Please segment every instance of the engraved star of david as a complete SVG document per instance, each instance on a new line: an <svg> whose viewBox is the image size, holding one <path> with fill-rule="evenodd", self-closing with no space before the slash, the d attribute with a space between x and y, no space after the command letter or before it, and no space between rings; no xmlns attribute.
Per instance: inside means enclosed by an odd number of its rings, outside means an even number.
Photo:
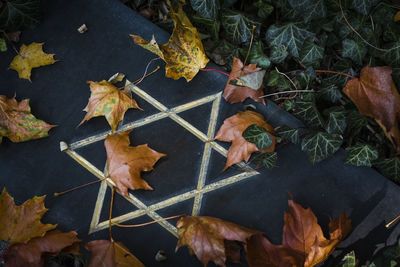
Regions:
<svg viewBox="0 0 400 267"><path fill-rule="evenodd" d="M144 91L127 81L126 88L152 105L160 112L136 121L121 125L116 132L122 132L158 121L165 118L171 119L178 124L204 142L204 147L199 174L197 180L197 187L182 194L176 195L154 204L148 206L135 196L133 192L123 197L139 209L113 218L111 222L120 223L146 215L155 220L164 219L156 211L193 198L194 200L192 211L193 216L200 214L203 195L257 175L259 173L242 162L236 165L243 170L243 172L221 180L206 185L206 179L212 148L225 157L227 157L227 150L214 141L209 141L214 137L217 119L219 111L221 97L221 93L213 94L185 104L169 109ZM107 131L100 134L88 137L79 141L69 144L65 142L60 142L60 149L71 157L90 172L98 178L102 180L99 190L90 226L89 234L108 228L109 224L109 220L100 222L100 216L107 188L115 186L114 182L109 178L105 179L106 175L74 150L104 139L111 131ZM212 106L207 133L204 133L178 115L179 113L199 106L212 102ZM177 237L177 228L165 220L157 222L172 234Z"/></svg>

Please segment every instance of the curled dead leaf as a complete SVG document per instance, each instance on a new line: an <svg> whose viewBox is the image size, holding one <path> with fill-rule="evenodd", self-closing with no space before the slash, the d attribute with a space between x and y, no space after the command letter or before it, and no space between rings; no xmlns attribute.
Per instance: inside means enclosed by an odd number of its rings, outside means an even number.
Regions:
<svg viewBox="0 0 400 267"><path fill-rule="evenodd" d="M205 67L209 60L205 54L203 46L197 30L192 24L180 6L177 11L170 5L171 12L171 16L174 22L174 29L168 43L159 45L155 40L154 35L150 43L141 37L136 35L130 35L133 39L135 43L157 55L166 62L166 77L177 79L184 77L188 82L193 79L200 69Z"/></svg>
<svg viewBox="0 0 400 267"><path fill-rule="evenodd" d="M228 151L227 160L224 170L233 165L242 161L248 161L252 153L259 151L256 144L248 142L243 138L242 133L251 125L255 124L263 128L267 131L270 136L272 140L272 144L266 149L260 152L271 152L275 150L276 138L272 135L274 132L274 128L270 125L265 122L264 117L260 114L256 112L247 110L249 111L240 112L235 115L225 119L223 124L217 133L214 139L225 142L232 142L232 144Z"/></svg>
<svg viewBox="0 0 400 267"><path fill-rule="evenodd" d="M361 71L360 78L356 78L349 81L343 89L343 91L354 103L362 115L368 116L374 118L383 130L388 139L391 141L399 153L400 151L400 131L397 123L400 121L400 95L392 79L392 69L386 66L382 67L372 67L366 66Z"/></svg>
<svg viewBox="0 0 400 267"><path fill-rule="evenodd" d="M184 216L177 223L179 239L176 249L182 246L188 246L192 254L193 252L196 256L203 264L205 266L211 261L220 266L225 266L226 258L232 258L236 261L238 261L238 247L231 241L238 241L244 243L251 236L259 233L258 231L240 226L233 223L224 221L216 218L203 216Z"/></svg>
<svg viewBox="0 0 400 267"><path fill-rule="evenodd" d="M257 68L255 64L250 64L245 67L239 58L234 57L233 60L232 69L226 85L224 91L223 96L225 100L232 104L235 103L242 102L248 98L250 98L259 103L265 104L264 98L258 98L264 95L263 90L264 86L262 84L256 91L252 88L244 86L240 86L232 84L232 82L235 82L240 76L244 76L255 73L262 72L261 68Z"/></svg>

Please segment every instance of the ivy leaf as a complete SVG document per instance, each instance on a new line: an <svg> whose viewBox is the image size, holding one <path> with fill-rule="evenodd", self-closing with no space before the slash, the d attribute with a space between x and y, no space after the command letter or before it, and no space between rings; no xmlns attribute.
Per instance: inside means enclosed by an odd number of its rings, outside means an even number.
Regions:
<svg viewBox="0 0 400 267"><path fill-rule="evenodd" d="M209 19L213 19L215 20L217 18L220 7L220 5L219 0L190 0L191 5L193 9L194 10L201 16Z"/></svg>
<svg viewBox="0 0 400 267"><path fill-rule="evenodd" d="M272 46L270 54L270 59L273 63L277 64L281 63L285 60L288 55L287 47L284 45L282 44L278 46Z"/></svg>
<svg viewBox="0 0 400 267"><path fill-rule="evenodd" d="M370 9L378 4L380 0L353 0L351 1L352 5L352 8L358 12L364 15L368 15L370 11Z"/></svg>
<svg viewBox="0 0 400 267"><path fill-rule="evenodd" d="M346 39L342 41L342 56L346 58L348 58L352 60L356 63L362 66L363 60L367 52L367 48L362 44L358 43L351 39Z"/></svg>
<svg viewBox="0 0 400 267"><path fill-rule="evenodd" d="M249 62L252 63L256 63L257 65L257 67L262 67L260 68L267 69L270 65L271 63L268 57L264 54L263 50L263 46L262 42L257 42L253 44L249 54L248 57ZM247 54L247 50L245 50L246 55Z"/></svg>
<svg viewBox="0 0 400 267"><path fill-rule="evenodd" d="M396 49L392 49L391 48L400 46L400 41L398 42L393 42L385 44L384 47L386 49L391 49L389 50L382 53L379 53L380 57L384 60L386 64L390 65L399 66L400 58L400 47Z"/></svg>
<svg viewBox="0 0 400 267"><path fill-rule="evenodd" d="M394 181L396 182L400 182L400 157L393 157L395 158L390 158L381 160L376 163L375 164L375 165L378 169L384 176L388 177Z"/></svg>
<svg viewBox="0 0 400 267"><path fill-rule="evenodd" d="M327 84L327 83L323 81L321 85L318 89L317 93L317 97L318 99L322 99L328 101L332 103L337 103L343 96L341 92L336 85L332 84Z"/></svg>
<svg viewBox="0 0 400 267"><path fill-rule="evenodd" d="M277 152L267 152L262 154L261 154L254 159L253 162L253 163L257 165L261 165L261 164L266 168L272 169L273 168L277 167Z"/></svg>
<svg viewBox="0 0 400 267"><path fill-rule="evenodd" d="M1 29L7 32L12 32L20 30L35 25L39 23L41 18L41 11L40 13L41 1L39 0L13 0L9 1L2 1L2 5L0 8L0 29Z"/></svg>
<svg viewBox="0 0 400 267"><path fill-rule="evenodd" d="M266 40L270 47L282 45L286 45L290 54L294 57L299 58L299 53L303 45L304 41L308 38L313 38L314 34L298 26L299 24L292 23L288 23L281 26L276 26L275 24L269 27L266 33Z"/></svg>
<svg viewBox="0 0 400 267"><path fill-rule="evenodd" d="M332 70L349 74L355 76L356 76L356 74L352 67L352 65L350 61L346 60L340 60L342 61L338 61L332 66ZM349 77L338 74L331 74L326 78L323 80L328 84L334 84L340 87L344 87L346 83L350 78Z"/></svg>
<svg viewBox="0 0 400 267"><path fill-rule="evenodd" d="M260 23L259 23L248 18L244 15L238 12L233 11L225 9L222 15L222 25L233 42L239 44L250 41L252 34L252 27L254 24L257 28L255 32L255 36L257 36L259 32Z"/></svg>
<svg viewBox="0 0 400 267"><path fill-rule="evenodd" d="M342 264L341 267L356 267L357 265L357 261L355 256L355 252L353 251L351 251L343 257L341 264Z"/></svg>
<svg viewBox="0 0 400 267"><path fill-rule="evenodd" d="M218 20L205 18L200 16L194 15L191 17L193 22L197 27L200 32L210 34L213 39L218 40L219 38L220 25L220 21Z"/></svg>
<svg viewBox="0 0 400 267"><path fill-rule="evenodd" d="M279 127L276 132L276 135L280 137L284 140L290 141L291 142L295 144L298 144L300 140L300 138L299 129L292 128L285 125L280 127Z"/></svg>
<svg viewBox="0 0 400 267"><path fill-rule="evenodd" d="M244 137L246 141L256 144L257 148L261 151L265 149L266 149L272 145L272 139L270 135L265 129L264 127L259 126L256 124L252 124L242 133L243 139Z"/></svg>
<svg viewBox="0 0 400 267"><path fill-rule="evenodd" d="M303 19L306 24L312 20L326 17L327 13L327 9L325 4L325 0L299 0L301 1L293 0L288 0L289 3Z"/></svg>
<svg viewBox="0 0 400 267"><path fill-rule="evenodd" d="M0 52L3 52L7 51L7 45L5 40L6 39L0 38Z"/></svg>
<svg viewBox="0 0 400 267"><path fill-rule="evenodd" d="M326 124L325 127L326 131L331 134L336 133L338 133L343 134L345 130L347 125L346 120L346 110L344 110L344 108L333 107L325 110L324 113L328 115L328 119Z"/></svg>
<svg viewBox="0 0 400 267"><path fill-rule="evenodd" d="M354 135L356 135L361 131L362 127L366 126L368 122L367 118L359 113L359 112L355 110L350 110L352 111L348 112L347 121L347 125L348 131L349 131Z"/></svg>
<svg viewBox="0 0 400 267"><path fill-rule="evenodd" d="M266 71L264 70L260 70L262 71L257 71L252 73L243 75L238 77L240 84L240 86L248 87L249 88L258 91L263 85L263 79L265 75Z"/></svg>
<svg viewBox="0 0 400 267"><path fill-rule="evenodd" d="M295 108L293 112L293 114L301 119L307 124L312 127L316 127L321 126L323 125L322 120L322 118L313 100L305 99L298 99L296 102Z"/></svg>
<svg viewBox="0 0 400 267"><path fill-rule="evenodd" d="M340 147L343 141L342 136L337 134L331 134L323 132L316 132L318 133L306 135L302 141L301 147L303 151L304 151L308 154L310 162L315 163L319 162L327 158L335 153Z"/></svg>
<svg viewBox="0 0 400 267"><path fill-rule="evenodd" d="M324 48L323 48L316 44L310 39L307 39L304 43L302 48L300 52L300 60L304 65L308 66L312 65L313 66L317 66L319 65L319 61L324 57Z"/></svg>
<svg viewBox="0 0 400 267"><path fill-rule="evenodd" d="M358 166L366 166L370 167L372 166L372 162L376 160L378 157L378 151L374 148L368 145L358 144L354 145L356 146L352 146L345 148L348 153L347 159L346 157L345 162L347 164Z"/></svg>
<svg viewBox="0 0 400 267"><path fill-rule="evenodd" d="M267 82L267 86L273 87L276 86L279 91L282 91L286 89L290 88L291 85L289 81L283 75L279 74L276 70L272 70L269 74Z"/></svg>
<svg viewBox="0 0 400 267"><path fill-rule="evenodd" d="M258 9L257 14L258 17L265 19L271 14L274 8L273 6L267 3L266 3L262 0L258 0L257 2L253 3L253 7L254 6Z"/></svg>

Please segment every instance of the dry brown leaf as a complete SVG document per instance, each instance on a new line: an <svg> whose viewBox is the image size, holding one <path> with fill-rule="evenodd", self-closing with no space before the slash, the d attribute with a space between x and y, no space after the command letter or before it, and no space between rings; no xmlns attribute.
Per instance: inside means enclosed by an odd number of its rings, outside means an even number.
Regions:
<svg viewBox="0 0 400 267"><path fill-rule="evenodd" d="M395 16L394 19L395 23L396 22L400 21L400 11L398 11Z"/></svg>
<svg viewBox="0 0 400 267"><path fill-rule="evenodd" d="M177 11L170 5L171 12L171 16L174 22L174 29L168 43L159 45L154 38L149 42L145 40L141 37L136 35L130 35L133 39L135 43L157 55L166 62L166 77L177 79L184 77L188 82L193 79L200 69L205 67L209 60L205 54L203 46L197 30L192 24L180 6Z"/></svg>
<svg viewBox="0 0 400 267"><path fill-rule="evenodd" d="M356 78L349 81L343 89L343 91L355 104L361 114L374 118L381 127L387 137L396 147L398 152L400 152L400 132L398 127L398 123L400 119L400 96L392 79L392 69L386 66L382 67L370 67L366 66L361 71L360 78Z"/></svg>
<svg viewBox="0 0 400 267"><path fill-rule="evenodd" d="M23 243L16 244L10 247L5 256L6 262L6 267L16 267L20 266L39 267L43 266L45 258L44 256L49 256L56 255L64 249L76 244L81 241L77 237L77 233L73 231L72 232L64 233L58 230L54 230L46 233L43 237L37 237L30 240L25 244Z"/></svg>
<svg viewBox="0 0 400 267"><path fill-rule="evenodd" d="M32 68L36 68L42 66L53 64L58 60L53 59L55 54L48 54L43 51L43 43L32 43L28 46L22 45L18 55L14 57L13 61L11 63L9 68L17 71L19 75L19 78L31 80L30 77Z"/></svg>
<svg viewBox="0 0 400 267"><path fill-rule="evenodd" d="M257 68L255 64L250 64L245 67L239 58L234 57L233 60L232 69L225 88L224 91L223 96L225 100L232 104L235 103L242 102L248 98L252 98L255 101L260 103L265 104L264 98L258 98L264 95L263 90L264 86L263 85L257 90L247 87L231 84L232 80L234 83L239 77L260 71L261 71L261 68Z"/></svg>
<svg viewBox="0 0 400 267"><path fill-rule="evenodd" d="M351 229L351 221L344 213L337 219L330 222L330 239L325 238L314 214L310 209L305 209L292 200L289 200L289 212L284 214L284 224L282 245L275 245L270 243L267 238L261 236L253 237L248 241L247 250L247 258L251 267L272 266L297 266L312 267L322 262L333 252L336 247L347 235Z"/></svg>
<svg viewBox="0 0 400 267"><path fill-rule="evenodd" d="M276 138L272 135L274 132L274 128L270 125L266 123L262 115L256 112L252 111L246 111L244 112L240 112L235 115L225 119L223 124L215 136L215 140L226 142L232 142L232 144L228 151L227 160L224 170L233 165L242 161L248 161L252 153L260 150L257 147L254 143L247 142L243 137L242 134L250 125L255 124L267 130L271 137L272 141L272 145L266 149L261 152L271 152L275 150Z"/></svg>
<svg viewBox="0 0 400 267"><path fill-rule="evenodd" d="M133 100L129 92L119 89L115 86L109 82L104 80L100 82L87 81L90 85L91 95L88 103L84 110L87 113L84 118L79 125L80 125L94 117L100 116L104 116L114 132L118 125L121 120L122 122L125 112L130 108L142 109L137 105L136 100Z"/></svg>
<svg viewBox="0 0 400 267"><path fill-rule="evenodd" d="M13 142L22 142L30 140L42 138L48 136L48 131L55 126L38 119L31 114L31 110L29 104L29 99L26 99L19 102L15 98L8 98L4 95L0 95L0 144L3 137L7 137Z"/></svg>
<svg viewBox="0 0 400 267"><path fill-rule="evenodd" d="M203 264L205 266L211 261L220 266L224 266L228 256L237 261L237 248L231 243L226 243L226 241L237 241L245 243L247 238L260 232L215 218L203 216L184 216L177 223L179 239L176 249L182 246L188 246L192 254L194 253Z"/></svg>
<svg viewBox="0 0 400 267"><path fill-rule="evenodd" d="M84 247L92 253L90 261L87 267L97 267L101 266L108 267L145 267L121 242L113 242L106 240L96 240L89 242Z"/></svg>
<svg viewBox="0 0 400 267"><path fill-rule="evenodd" d="M39 221L47 210L44 205L44 196L40 197L35 197L26 201L21 206L16 206L13 199L4 188L0 197L0 240L4 240L8 242L9 246L19 243L26 243L32 238L44 236L47 231L54 229L57 225L47 224L43 224Z"/></svg>
<svg viewBox="0 0 400 267"><path fill-rule="evenodd" d="M167 156L149 148L147 144L131 147L129 137L130 130L116 135L108 135L105 141L105 146L107 154L107 167L109 175L116 185L119 191L124 195L128 195L128 189L136 190L138 189L153 190L141 176L141 171L152 171L155 163L162 157Z"/></svg>

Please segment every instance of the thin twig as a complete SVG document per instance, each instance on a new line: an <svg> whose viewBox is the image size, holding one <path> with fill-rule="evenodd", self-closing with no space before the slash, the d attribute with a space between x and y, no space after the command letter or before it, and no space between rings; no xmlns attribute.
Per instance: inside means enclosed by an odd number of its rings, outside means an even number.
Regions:
<svg viewBox="0 0 400 267"><path fill-rule="evenodd" d="M289 76L284 73L279 71L277 67L275 67L275 69L279 74L283 75L289 80L296 90L297 91L298 89L296 85L291 79Z"/></svg>
<svg viewBox="0 0 400 267"><path fill-rule="evenodd" d="M123 86L118 88L119 89L123 89L130 85L134 84L134 85L138 84L138 80L139 81L143 78L140 78L133 82L131 82ZM159 70L160 68L160 66L157 66L153 71L145 75L144 78L145 78L153 74Z"/></svg>
<svg viewBox="0 0 400 267"><path fill-rule="evenodd" d="M57 197L59 196L70 192L87 186L93 184L103 181L108 178L106 176L106 178L90 182L73 188L71 188L62 192L58 192L54 193L54 196Z"/></svg>
<svg viewBox="0 0 400 267"><path fill-rule="evenodd" d="M340 72L329 70L315 70L316 73L328 73L337 74L349 77L350 78L355 79L357 78L351 75L346 73Z"/></svg>
<svg viewBox="0 0 400 267"><path fill-rule="evenodd" d="M119 227L128 228L132 228L145 226L153 224L159 222L167 220L182 217L186 215L182 214L179 214L181 215L177 215L165 218L160 219L145 223L132 225L123 225L118 223L112 222L112 224L117 226Z"/></svg>
<svg viewBox="0 0 400 267"><path fill-rule="evenodd" d="M258 98L263 98L271 96L283 94L290 93L313 93L316 91L312 90L292 90L288 91L285 91L273 93L261 96Z"/></svg>
<svg viewBox="0 0 400 267"><path fill-rule="evenodd" d="M110 207L109 216L109 231L110 241L113 242L114 242L114 240L112 236L111 226L112 226L111 220L112 218L113 203L114 201L115 189L116 188L112 187L112 191Z"/></svg>
<svg viewBox="0 0 400 267"><path fill-rule="evenodd" d="M342 5L341 0L339 0L339 6L343 17L346 23L353 32L365 43L369 46L375 49L380 51L387 52L400 48L400 45L395 47L393 47L389 49L383 49L375 46L371 44L365 39L363 38L361 34L357 32L357 31L350 23L344 13Z"/></svg>
<svg viewBox="0 0 400 267"><path fill-rule="evenodd" d="M247 54L243 64L243 66L246 66L246 63L251 50L252 45L254 37L254 34L256 27L254 24L252 27L252 32L251 39Z"/></svg>

